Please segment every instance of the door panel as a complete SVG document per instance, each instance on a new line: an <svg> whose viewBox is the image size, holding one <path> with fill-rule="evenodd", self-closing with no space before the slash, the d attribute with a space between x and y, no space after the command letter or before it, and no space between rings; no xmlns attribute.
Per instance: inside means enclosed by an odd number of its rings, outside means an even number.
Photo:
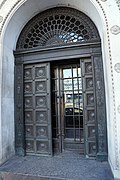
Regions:
<svg viewBox="0 0 120 180"><path fill-rule="evenodd" d="M54 109L52 114L53 122L53 138L54 150L55 148L61 152L65 150L73 150L78 151L82 153L84 153L84 147L83 126L83 109L82 94L81 73L80 65L78 64L70 64L72 65L52 67L52 82L53 86L52 91L52 98L53 100L52 105L53 109Z"/></svg>
<svg viewBox="0 0 120 180"><path fill-rule="evenodd" d="M83 90L84 108L84 117L85 135L85 141L86 157L91 157L96 156L96 118L95 101L94 84L93 67L92 60L90 59L84 59L82 60L81 61L82 74Z"/></svg>
<svg viewBox="0 0 120 180"><path fill-rule="evenodd" d="M50 96L51 98L50 91L50 65L49 63L46 63L42 64L24 65L24 111L25 131L25 135L26 153L29 154L50 154L52 153L51 134L51 109Z"/></svg>

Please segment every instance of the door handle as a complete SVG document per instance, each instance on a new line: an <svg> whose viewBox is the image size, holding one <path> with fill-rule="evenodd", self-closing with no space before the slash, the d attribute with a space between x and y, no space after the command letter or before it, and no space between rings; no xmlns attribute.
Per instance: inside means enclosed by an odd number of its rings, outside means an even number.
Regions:
<svg viewBox="0 0 120 180"><path fill-rule="evenodd" d="M62 132L60 130L59 133L57 135L58 137L61 136Z"/></svg>
<svg viewBox="0 0 120 180"><path fill-rule="evenodd" d="M59 98L63 98L63 96L57 96L57 100Z"/></svg>
<svg viewBox="0 0 120 180"><path fill-rule="evenodd" d="M57 135L58 137L61 136L61 133L58 133Z"/></svg>
<svg viewBox="0 0 120 180"><path fill-rule="evenodd" d="M57 135L58 137L61 136L62 137L63 136L64 137L66 135L61 132L60 131Z"/></svg>
<svg viewBox="0 0 120 180"><path fill-rule="evenodd" d="M58 131L60 132L56 135L59 137L60 136L64 136L66 135L61 132L63 131Z"/></svg>

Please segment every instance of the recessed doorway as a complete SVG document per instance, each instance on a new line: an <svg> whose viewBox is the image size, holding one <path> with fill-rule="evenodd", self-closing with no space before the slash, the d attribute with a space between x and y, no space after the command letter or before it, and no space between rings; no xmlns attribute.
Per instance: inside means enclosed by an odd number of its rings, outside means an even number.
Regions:
<svg viewBox="0 0 120 180"><path fill-rule="evenodd" d="M93 22L83 13L71 8L60 7L58 8L53 8L40 13L27 23L20 35L17 44L17 48L15 53L15 127L16 137L15 139L16 153L20 155L30 154L31 155L52 155L54 151L62 152L65 150L79 151L80 155L84 153L86 158L96 158L102 160L107 160L107 146L106 113L105 100L104 77L101 49L101 44L99 34Z"/></svg>

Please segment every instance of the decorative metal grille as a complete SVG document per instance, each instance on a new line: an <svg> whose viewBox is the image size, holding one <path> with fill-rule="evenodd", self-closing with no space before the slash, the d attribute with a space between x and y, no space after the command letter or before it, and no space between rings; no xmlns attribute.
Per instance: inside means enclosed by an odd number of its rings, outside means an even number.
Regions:
<svg viewBox="0 0 120 180"><path fill-rule="evenodd" d="M60 8L55 8L47 10L39 14L29 21L22 31L18 40L17 46L17 50L24 49L28 49L37 47L61 45L62 44L67 44L81 42L88 42L94 40L100 40L99 35L97 30L93 22L86 15L79 11L71 8L58 7Z"/></svg>

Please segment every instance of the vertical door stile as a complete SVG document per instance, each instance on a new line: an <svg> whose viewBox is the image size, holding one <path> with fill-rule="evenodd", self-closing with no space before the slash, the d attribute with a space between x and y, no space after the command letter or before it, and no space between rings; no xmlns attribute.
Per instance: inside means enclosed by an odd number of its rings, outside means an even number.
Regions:
<svg viewBox="0 0 120 180"><path fill-rule="evenodd" d="M48 102L47 107L48 105L47 109L48 107L48 119L49 117L48 122L48 133L49 147L49 155L52 155L53 154L52 147L52 127L51 112L51 78L50 73L51 75L50 70L50 62L48 62L47 65L47 96Z"/></svg>
<svg viewBox="0 0 120 180"><path fill-rule="evenodd" d="M57 91L58 95L58 99L57 97L58 101L58 131L59 145L59 152L62 152L62 143L61 130L62 130L61 127L61 91L60 87L61 89L60 83L61 85L61 73L58 67L57 69L57 73L58 83L57 85L58 89Z"/></svg>
<svg viewBox="0 0 120 180"><path fill-rule="evenodd" d="M95 83L96 101L96 107L97 125L97 156L97 160L98 160L102 161L107 160L107 153L108 155L107 148L107 134L106 113L106 108L105 95L104 78L103 66L101 54L96 54L98 55L94 55L93 59L94 65L94 69Z"/></svg>
<svg viewBox="0 0 120 180"><path fill-rule="evenodd" d="M64 102L64 98L63 91L64 93L63 80L63 74L62 69L59 69L60 74L59 78L60 76L60 85L59 83L60 87L59 89L60 91L60 121L61 135L61 153L62 151L63 149L64 151L64 142L63 144L64 138L64 104L65 106Z"/></svg>
<svg viewBox="0 0 120 180"><path fill-rule="evenodd" d="M22 156L26 155L25 154L25 149L24 132L23 134L24 130L23 109L23 65L24 64L20 63L22 58L16 58L16 63L18 60L18 62L15 67L15 138L16 136L15 141L15 146L16 154Z"/></svg>

